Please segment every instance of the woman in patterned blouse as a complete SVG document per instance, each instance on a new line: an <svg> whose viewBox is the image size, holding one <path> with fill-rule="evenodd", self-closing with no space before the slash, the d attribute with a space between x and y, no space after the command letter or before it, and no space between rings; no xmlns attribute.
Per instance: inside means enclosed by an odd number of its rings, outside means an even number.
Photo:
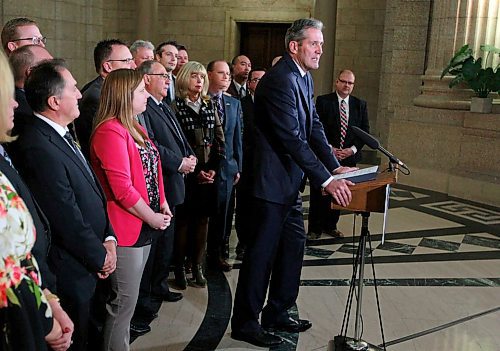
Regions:
<svg viewBox="0 0 500 351"><path fill-rule="evenodd" d="M94 129L91 141L91 160L92 166L106 194L108 214L117 238L117 268L111 276L111 283L113 291L116 295L107 308L108 313L104 329L104 350L129 350L130 324L138 297L141 278L150 250L153 235L159 235L170 223L171 213L165 198L159 153L137 120L137 115L145 110L148 96L141 74L135 70L121 69L112 72L107 76L102 89L99 108L94 123Z"/></svg>

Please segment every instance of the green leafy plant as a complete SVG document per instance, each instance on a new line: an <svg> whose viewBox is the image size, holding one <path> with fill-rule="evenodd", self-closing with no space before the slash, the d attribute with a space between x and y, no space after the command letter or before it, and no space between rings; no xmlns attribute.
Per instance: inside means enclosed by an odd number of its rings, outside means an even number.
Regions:
<svg viewBox="0 0 500 351"><path fill-rule="evenodd" d="M464 46L458 50L450 61L448 65L443 71L441 75L441 79L448 73L455 76L449 83L449 87L452 88L458 84L463 83L475 92L477 97L487 98L490 92L498 92L500 89L500 70L498 70L498 64L495 68L489 67L483 68L482 61L482 57L475 59L473 55L473 50L467 45ZM487 62L490 54L500 54L500 49L489 45L483 45L479 48L484 52L487 52L486 60Z"/></svg>

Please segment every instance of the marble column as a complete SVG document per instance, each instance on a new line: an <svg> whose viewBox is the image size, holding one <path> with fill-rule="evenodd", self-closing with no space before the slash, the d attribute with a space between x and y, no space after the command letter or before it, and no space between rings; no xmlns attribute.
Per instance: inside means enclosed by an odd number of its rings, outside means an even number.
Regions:
<svg viewBox="0 0 500 351"><path fill-rule="evenodd" d="M489 44L500 47L500 25L497 29L499 7L498 1L478 0L442 0L433 2L433 8L431 25L427 51L427 61L425 74L422 78L423 84L421 88L422 94L414 99L414 104L418 106L448 109L468 110L470 105L470 97L474 94L471 90L460 86L450 89L448 85L452 77L448 76L440 80L440 76L442 71L456 51L467 43L474 51L474 56L487 55L480 51L480 45ZM492 65L498 65L498 55L490 55L487 64Z"/></svg>

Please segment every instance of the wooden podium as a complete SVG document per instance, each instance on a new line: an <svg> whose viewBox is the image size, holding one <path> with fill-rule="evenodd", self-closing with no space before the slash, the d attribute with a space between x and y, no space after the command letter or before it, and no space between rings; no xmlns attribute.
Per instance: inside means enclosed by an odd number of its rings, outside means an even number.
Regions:
<svg viewBox="0 0 500 351"><path fill-rule="evenodd" d="M372 265L379 318L384 348L377 347L361 340L361 312L363 296L365 259L366 243L369 238L368 220L371 212L385 212L388 199L386 197L390 192L388 187L397 182L397 170L379 173L375 179L369 181L358 183L350 188L352 195L352 200L347 207L340 206L333 202L331 206L332 209L346 210L362 214L362 225L352 277L340 335L336 336L329 344L329 350L336 351L356 350L357 351L376 351L385 349L385 339L383 331L374 267L372 258ZM355 331L354 338L346 337L347 333L349 317L354 295L356 277L358 277L357 292L357 299L355 321Z"/></svg>

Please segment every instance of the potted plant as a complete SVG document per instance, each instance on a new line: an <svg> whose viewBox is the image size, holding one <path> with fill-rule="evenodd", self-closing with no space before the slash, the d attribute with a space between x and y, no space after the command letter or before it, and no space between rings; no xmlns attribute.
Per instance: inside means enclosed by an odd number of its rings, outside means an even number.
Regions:
<svg viewBox="0 0 500 351"><path fill-rule="evenodd" d="M450 61L448 65L443 71L441 75L441 79L448 73L455 76L449 83L450 88L462 83L475 92L476 96L471 98L471 112L490 113L492 109L492 98L489 96L490 92L496 92L500 90L500 72L497 65L495 68L489 67L483 68L482 56L475 60L472 49L468 45L464 45L461 49L458 50ZM484 52L487 52L486 61L487 62L490 54L496 54L500 53L500 49L494 47L490 45L483 45L479 48Z"/></svg>

